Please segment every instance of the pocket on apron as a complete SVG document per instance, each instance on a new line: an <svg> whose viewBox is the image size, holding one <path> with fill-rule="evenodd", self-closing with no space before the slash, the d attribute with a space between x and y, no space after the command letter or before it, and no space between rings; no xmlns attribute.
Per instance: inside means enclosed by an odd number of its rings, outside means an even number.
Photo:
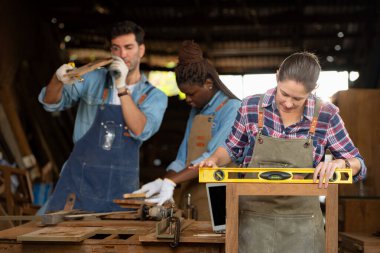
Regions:
<svg viewBox="0 0 380 253"><path fill-rule="evenodd" d="M238 242L239 244L238 249L239 253L272 253L273 249L275 234L274 226L275 224L275 220L272 216L250 211L240 211L239 216Z"/></svg>
<svg viewBox="0 0 380 253"><path fill-rule="evenodd" d="M122 140L122 133L123 129L122 128L123 126L114 122L115 121L104 121L106 122L101 122L102 127L100 127L99 142L98 146L105 150L109 150L114 149L121 148Z"/></svg>
<svg viewBox="0 0 380 253"><path fill-rule="evenodd" d="M294 214L292 215L276 215L276 234L275 238L276 242L275 252L292 253L316 253L315 245L316 233L315 220L314 215L310 214Z"/></svg>
<svg viewBox="0 0 380 253"><path fill-rule="evenodd" d="M313 214L291 215L274 215L250 211L241 211L239 219L239 253L281 253L311 253L320 252L315 250L315 222Z"/></svg>

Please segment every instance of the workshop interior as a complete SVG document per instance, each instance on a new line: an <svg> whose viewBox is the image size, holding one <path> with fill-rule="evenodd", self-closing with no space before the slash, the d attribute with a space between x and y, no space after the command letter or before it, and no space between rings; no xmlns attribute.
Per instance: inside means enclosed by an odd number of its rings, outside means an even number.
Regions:
<svg viewBox="0 0 380 253"><path fill-rule="evenodd" d="M380 2L367 0L329 0L309 1L269 0L151 1L89 0L83 1L1 0L0 8L0 252L194 252L240 252L238 232L239 220L239 201L246 196L308 196L318 197L326 233L325 252L340 253L360 252L369 253L380 253L380 170L376 164L380 156L380 41ZM145 30L145 52L138 67L153 87L167 96L167 106L158 131L138 147L139 179L137 190L142 186L166 175L168 166L175 160L186 131L189 115L192 109L186 102L187 96L177 82L175 72L179 62L179 51L183 42L189 40L198 44L226 87L240 100L255 94L262 94L276 86L280 64L290 55L297 52L311 52L318 57L321 69L315 95L336 107L350 138L358 149L367 169L365 179L356 181L351 169L337 169L327 188L319 189L312 176L299 179L298 174L312 175L315 170L294 168L244 168L240 166L200 169L196 180L204 189L203 197L206 204L200 206L193 203L197 196L184 191L186 183L177 184L174 193L174 200L158 205L147 201L144 193L125 192L111 201L120 209L106 212L89 212L75 208L75 203L82 200L74 192L62 201L62 210L40 214L39 210L46 205L75 146L73 139L77 116L81 109L76 106L61 111L47 112L39 100L40 91L51 82L52 76L61 65L71 63L74 70L67 73L79 83L87 74L110 67L115 60L111 58L108 34L111 25L122 20L131 20ZM335 153L327 150L323 160L330 161ZM210 213L209 219L201 219L202 209ZM130 95L128 92L118 94L121 100ZM99 182L94 187L103 187Z"/></svg>

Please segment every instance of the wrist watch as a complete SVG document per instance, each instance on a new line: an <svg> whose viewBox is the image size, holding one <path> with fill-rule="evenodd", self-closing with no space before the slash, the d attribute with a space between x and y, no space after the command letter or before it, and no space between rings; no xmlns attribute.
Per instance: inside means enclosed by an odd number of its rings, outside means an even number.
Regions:
<svg viewBox="0 0 380 253"><path fill-rule="evenodd" d="M129 89L127 88L123 91L118 93L118 97L122 97L123 96L131 94L130 93Z"/></svg>
<svg viewBox="0 0 380 253"><path fill-rule="evenodd" d="M349 159L344 159L345 164L346 168L351 168L351 165L349 161L347 160Z"/></svg>

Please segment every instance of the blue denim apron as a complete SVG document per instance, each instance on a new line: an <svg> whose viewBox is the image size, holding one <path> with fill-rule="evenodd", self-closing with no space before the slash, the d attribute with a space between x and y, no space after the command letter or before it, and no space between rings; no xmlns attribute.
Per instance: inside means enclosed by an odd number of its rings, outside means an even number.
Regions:
<svg viewBox="0 0 380 253"><path fill-rule="evenodd" d="M96 116L92 125L85 135L75 143L74 148L62 171L54 192L47 207L47 211L55 211L63 209L67 196L71 193L76 193L76 198L74 208L88 211L99 212L104 212L126 210L121 208L117 204L113 203L113 199L120 199L124 193L131 192L139 188L139 148L142 142L131 138L124 121L122 114L121 105L116 105L104 104L106 98L109 90L105 88L103 96L103 104L99 105ZM150 87L146 93L141 97L138 104L141 104L146 96L154 87Z"/></svg>

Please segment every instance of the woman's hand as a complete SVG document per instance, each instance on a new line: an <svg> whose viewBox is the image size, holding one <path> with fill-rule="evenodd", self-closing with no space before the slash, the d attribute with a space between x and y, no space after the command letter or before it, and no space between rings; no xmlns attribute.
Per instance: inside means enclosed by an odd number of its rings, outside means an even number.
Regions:
<svg viewBox="0 0 380 253"><path fill-rule="evenodd" d="M232 161L231 160L227 151L224 147L218 147L214 153L209 157L202 161L190 167L189 165L190 170L191 169L198 169L202 167L215 168L216 168L219 166L217 165L222 166L227 164Z"/></svg>
<svg viewBox="0 0 380 253"><path fill-rule="evenodd" d="M216 163L216 159L212 157L210 157L196 164L191 167L188 168L194 169L196 168L198 169L202 167L214 168L218 167Z"/></svg>
<svg viewBox="0 0 380 253"><path fill-rule="evenodd" d="M327 188L329 183L329 179L331 179L334 175L336 169L345 168L345 161L342 159L338 159L330 161L319 163L315 170L313 177L314 184L319 178L318 188L322 188L323 183L324 181L324 188Z"/></svg>

